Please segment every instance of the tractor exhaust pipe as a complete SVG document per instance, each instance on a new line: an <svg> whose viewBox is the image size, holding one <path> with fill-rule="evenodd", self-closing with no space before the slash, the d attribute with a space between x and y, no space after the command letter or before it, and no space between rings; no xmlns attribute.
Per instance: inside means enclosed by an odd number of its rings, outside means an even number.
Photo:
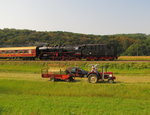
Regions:
<svg viewBox="0 0 150 115"><path fill-rule="evenodd" d="M102 79L104 82L104 66L102 66Z"/></svg>

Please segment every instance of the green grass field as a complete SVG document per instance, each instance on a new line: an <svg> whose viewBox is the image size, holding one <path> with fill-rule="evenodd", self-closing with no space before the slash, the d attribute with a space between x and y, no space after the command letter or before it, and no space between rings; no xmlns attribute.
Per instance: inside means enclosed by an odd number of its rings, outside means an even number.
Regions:
<svg viewBox="0 0 150 115"><path fill-rule="evenodd" d="M76 82L69 82L71 83L61 81L59 82L51 82L47 79L41 78L40 73L41 68L48 63L59 63L57 62L0 62L0 115L149 115L150 113L150 68L149 69L150 62L144 62L130 63L132 62L124 63L119 63L113 62L108 65L112 67L108 69L115 71L117 79L115 84L103 83L91 84L87 82L87 79L77 79ZM87 65L94 62L61 62L67 65L78 65L84 69L84 65ZM93 63L99 63L101 66L108 63L95 62Z"/></svg>
<svg viewBox="0 0 150 115"><path fill-rule="evenodd" d="M134 61L138 60L139 62L139 60L146 61L146 60L149 61L150 60L150 56L120 56L119 55L118 60L136 60Z"/></svg>
<svg viewBox="0 0 150 115"><path fill-rule="evenodd" d="M108 71L112 71L117 74L125 73L136 74L149 74L150 64L150 62L117 62L113 61L109 62L105 61L106 62L96 61L64 61L60 62L62 61L31 61L12 61L14 62L6 61L0 61L0 71L3 72L13 72L32 73L40 73L42 68L48 65L49 64L50 66L48 67L59 65L64 65L68 67L77 66L81 68L86 70L90 70L91 68L90 64L98 64L101 69L101 66L108 66Z"/></svg>

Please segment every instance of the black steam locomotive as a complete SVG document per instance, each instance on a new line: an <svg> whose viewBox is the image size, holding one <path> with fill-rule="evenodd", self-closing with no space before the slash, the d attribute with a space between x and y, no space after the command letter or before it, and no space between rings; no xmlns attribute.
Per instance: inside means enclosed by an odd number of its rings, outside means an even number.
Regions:
<svg viewBox="0 0 150 115"><path fill-rule="evenodd" d="M69 47L40 47L38 48L38 52L39 56L38 57L42 60L46 60L44 59L51 60L83 60L85 59L90 61L91 60L114 60L118 58L117 56L117 52L116 48L108 45L102 44L83 44L85 45L81 45L72 47L67 46Z"/></svg>

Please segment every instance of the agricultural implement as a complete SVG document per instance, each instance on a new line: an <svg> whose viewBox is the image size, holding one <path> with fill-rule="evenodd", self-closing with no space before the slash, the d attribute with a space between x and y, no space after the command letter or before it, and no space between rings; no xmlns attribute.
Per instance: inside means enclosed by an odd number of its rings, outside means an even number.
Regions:
<svg viewBox="0 0 150 115"><path fill-rule="evenodd" d="M63 80L68 81L73 81L74 79L72 75L70 74L66 74L65 70L67 69L62 66L63 67L52 66L54 65L48 65L48 66L44 68L41 70L42 76L44 78L50 78L51 81Z"/></svg>
<svg viewBox="0 0 150 115"><path fill-rule="evenodd" d="M113 76L113 72L107 72L107 67L103 66L102 67L101 66L102 70L101 72L98 71L97 66L98 65L92 65L91 70L90 72L89 70L89 72L77 67L73 67L65 68L64 66L60 68L58 68L58 67L54 69L52 66L44 68L43 68L41 72L42 72L42 77L45 78L50 78L51 81L63 80L66 81L75 81L73 80L77 77L85 78L88 78L88 82L90 83L105 82L114 83L115 78L116 79L114 75Z"/></svg>

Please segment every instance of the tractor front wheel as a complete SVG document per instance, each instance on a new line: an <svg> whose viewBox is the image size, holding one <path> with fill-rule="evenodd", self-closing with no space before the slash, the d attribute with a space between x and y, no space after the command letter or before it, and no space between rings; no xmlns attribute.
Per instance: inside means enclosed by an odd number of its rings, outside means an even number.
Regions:
<svg viewBox="0 0 150 115"><path fill-rule="evenodd" d="M108 79L108 83L114 83L114 80L112 79Z"/></svg>
<svg viewBox="0 0 150 115"><path fill-rule="evenodd" d="M88 77L89 84L90 83L97 83L98 81L98 76L95 74L90 74Z"/></svg>

